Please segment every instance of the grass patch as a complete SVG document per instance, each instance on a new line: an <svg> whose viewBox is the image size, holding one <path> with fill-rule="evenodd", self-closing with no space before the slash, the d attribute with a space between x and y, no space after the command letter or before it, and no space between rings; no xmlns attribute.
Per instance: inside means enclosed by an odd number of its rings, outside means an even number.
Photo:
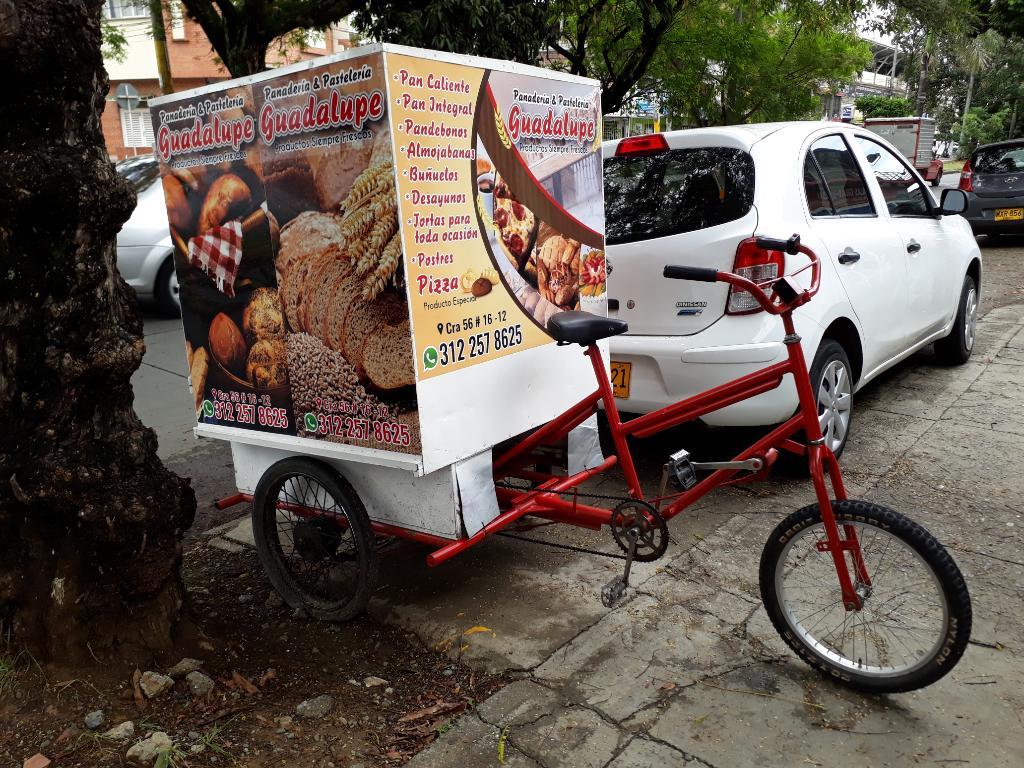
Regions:
<svg viewBox="0 0 1024 768"><path fill-rule="evenodd" d="M951 160L943 162L943 173L960 172L965 164L965 160Z"/></svg>

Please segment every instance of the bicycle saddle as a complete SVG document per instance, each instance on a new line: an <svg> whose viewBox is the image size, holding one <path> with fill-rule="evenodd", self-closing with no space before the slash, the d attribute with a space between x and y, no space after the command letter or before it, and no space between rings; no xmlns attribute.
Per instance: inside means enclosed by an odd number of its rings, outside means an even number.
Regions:
<svg viewBox="0 0 1024 768"><path fill-rule="evenodd" d="M628 329L628 325L625 321L604 317L581 311L564 311L554 315L547 321L547 331L561 344L577 343L584 346L588 345L598 340L625 333Z"/></svg>

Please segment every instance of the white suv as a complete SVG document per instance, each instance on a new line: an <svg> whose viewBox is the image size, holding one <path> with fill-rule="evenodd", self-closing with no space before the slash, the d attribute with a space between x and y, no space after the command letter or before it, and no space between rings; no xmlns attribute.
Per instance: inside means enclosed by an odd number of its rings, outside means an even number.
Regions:
<svg viewBox="0 0 1024 768"><path fill-rule="evenodd" d="M611 339L612 374L620 410L637 413L653 410L785 359L781 322L758 309L751 297L724 284L664 279L662 272L669 263L733 271L759 281L783 273L785 255L756 248L753 235L783 238L795 233L823 259L821 291L794 315L811 371L824 433L834 451L841 453L849 432L853 393L882 371L931 342L940 360L955 365L967 360L973 347L981 274L981 253L963 217L943 214L920 177L887 142L866 131L840 123L800 122L686 130L604 142L603 149L610 315L628 321L629 334ZM726 426L766 425L781 422L795 411L798 399L789 376L779 388L704 416L705 423ZM957 191L948 189L950 212L963 210Z"/></svg>

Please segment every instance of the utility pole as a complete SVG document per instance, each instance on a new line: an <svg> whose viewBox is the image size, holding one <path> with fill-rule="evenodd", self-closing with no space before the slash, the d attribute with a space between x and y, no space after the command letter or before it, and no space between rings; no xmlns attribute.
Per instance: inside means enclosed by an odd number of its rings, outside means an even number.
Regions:
<svg viewBox="0 0 1024 768"><path fill-rule="evenodd" d="M162 0L150 0L149 4L156 60L161 93L165 95L175 91L172 79L168 54Z"/></svg>

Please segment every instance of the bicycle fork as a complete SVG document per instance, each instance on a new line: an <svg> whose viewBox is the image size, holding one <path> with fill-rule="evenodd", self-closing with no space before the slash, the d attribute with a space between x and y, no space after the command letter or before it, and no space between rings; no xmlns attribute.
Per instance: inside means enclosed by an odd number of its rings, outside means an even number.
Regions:
<svg viewBox="0 0 1024 768"><path fill-rule="evenodd" d="M803 373L808 370L800 342L802 338L796 333L790 311L782 315L786 335L784 339L790 357L807 439L807 459L826 536L826 540L817 542L818 551L830 553L836 570L844 607L848 611L860 610L863 606L863 598L870 594L871 584L854 525L844 524L842 535L832 509L831 496L824 478L826 469L836 499L844 501L847 497L838 462L830 448L826 445L819 421L816 401L809 376ZM851 574L846 552L850 552L855 574Z"/></svg>

